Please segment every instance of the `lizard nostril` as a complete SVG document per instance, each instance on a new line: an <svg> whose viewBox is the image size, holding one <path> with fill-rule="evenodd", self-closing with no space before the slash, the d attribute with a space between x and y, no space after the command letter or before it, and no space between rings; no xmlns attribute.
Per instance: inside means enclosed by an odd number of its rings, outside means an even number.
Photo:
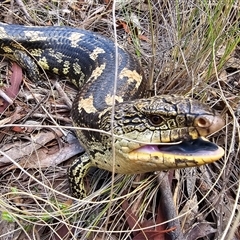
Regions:
<svg viewBox="0 0 240 240"><path fill-rule="evenodd" d="M210 126L211 124L209 120L209 119L206 118L202 116L198 116L195 121L196 125L201 128L206 128Z"/></svg>
<svg viewBox="0 0 240 240"><path fill-rule="evenodd" d="M224 120L220 115L213 115L215 116L207 115L199 115L199 116L195 118L194 125L196 128L200 136L206 136L218 131L225 125L225 121Z"/></svg>

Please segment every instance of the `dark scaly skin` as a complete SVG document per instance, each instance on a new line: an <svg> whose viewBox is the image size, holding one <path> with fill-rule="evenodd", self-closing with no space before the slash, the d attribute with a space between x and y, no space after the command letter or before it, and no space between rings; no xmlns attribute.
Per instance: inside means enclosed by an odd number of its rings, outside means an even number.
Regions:
<svg viewBox="0 0 240 240"><path fill-rule="evenodd" d="M130 174L198 166L216 161L224 155L223 149L199 137L204 137L222 128L224 124L223 119L212 109L198 101L181 96L171 95L163 95L144 99L144 92L147 84L138 61L122 48L118 48L118 59L119 63L118 70L117 94L113 99L113 93L115 70L115 46L113 42L106 38L88 31L65 27L30 27L15 25L8 25L0 24L0 54L18 62L27 72L29 77L35 82L39 82L39 67L46 70L68 78L72 82L80 88L72 107L72 117L80 143L85 147L86 153L71 166L69 172L70 183L74 196L81 197L86 195L83 183L83 178L90 167L94 166L119 173ZM113 123L114 141L111 136L112 105L115 99ZM82 128L98 129L106 132L89 131ZM113 162L112 140L114 142L115 154ZM178 140L183 142L177 144Z"/></svg>

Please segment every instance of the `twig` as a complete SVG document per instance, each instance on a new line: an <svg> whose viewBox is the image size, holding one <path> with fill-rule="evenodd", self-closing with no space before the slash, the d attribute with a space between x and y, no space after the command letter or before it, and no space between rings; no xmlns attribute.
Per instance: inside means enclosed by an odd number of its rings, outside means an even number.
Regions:
<svg viewBox="0 0 240 240"><path fill-rule="evenodd" d="M0 95L5 101L9 103L9 105L13 104L13 100L5 93L1 90L0 91Z"/></svg>
<svg viewBox="0 0 240 240"><path fill-rule="evenodd" d="M58 120L63 121L70 124L72 123L72 119L71 121L70 119L59 115L55 115L51 114L51 116L54 120ZM49 115L45 114L38 113L34 113L30 116L43 119L49 118Z"/></svg>
<svg viewBox="0 0 240 240"><path fill-rule="evenodd" d="M168 174L165 173L167 172L160 172L158 177L158 181L162 184L160 184L161 198L161 203L162 209L164 212L164 214L169 222L168 223L168 227L169 229L173 228L177 229L175 231L171 231L169 234L173 240L184 240L183 234L182 233L180 224L179 219L177 216L172 194L170 185L169 183Z"/></svg>
<svg viewBox="0 0 240 240"><path fill-rule="evenodd" d="M26 16L28 20L32 22L32 23L36 23L35 22L31 16L29 14L24 4L21 0L16 0L16 2L22 10Z"/></svg>
<svg viewBox="0 0 240 240"><path fill-rule="evenodd" d="M63 90L60 84L56 81L54 85L56 88L56 89L61 97L65 100L64 101L69 108L70 110L72 106L72 103L70 99L69 99L67 95Z"/></svg>

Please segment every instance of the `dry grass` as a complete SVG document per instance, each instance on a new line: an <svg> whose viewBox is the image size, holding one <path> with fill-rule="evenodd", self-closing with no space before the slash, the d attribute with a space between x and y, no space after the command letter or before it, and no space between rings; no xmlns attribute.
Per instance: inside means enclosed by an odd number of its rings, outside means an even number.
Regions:
<svg viewBox="0 0 240 240"><path fill-rule="evenodd" d="M152 86L151 93L171 93L189 95L208 103L226 117L226 128L209 138L226 149L226 153L223 159L211 165L193 169L178 170L169 174L174 202L180 221L184 239L240 239L240 216L239 195L240 191L239 128L240 53L239 44L239 7L236 1L225 0L208 2L204 1L136 1L127 4L123 1L116 6L117 36L118 42L140 59L148 79ZM38 88L26 78L15 101L2 115L0 140L1 160L1 191L0 206L1 216L0 239L138 239L133 233L142 233L142 239L149 239L145 227L154 227L157 233L165 228L164 221L158 216L165 216L161 209L163 196L161 186L167 173L159 175L147 174L139 176L115 176L114 181L114 193L110 202L111 175L101 170L89 174L87 186L91 186L89 197L81 201L76 201L70 197L66 172L71 161L82 151L71 131L71 124L68 103L72 101L76 92L62 80L58 86L53 78L49 80L49 89ZM100 1L33 1L17 2L4 1L0 2L1 22L16 23L30 25L63 25L77 27L95 31L114 39L112 7L112 3L107 4ZM9 84L10 64L4 58L0 63L2 81L4 86ZM9 127L11 123L18 124L18 127ZM127 221L130 214L132 221Z"/></svg>

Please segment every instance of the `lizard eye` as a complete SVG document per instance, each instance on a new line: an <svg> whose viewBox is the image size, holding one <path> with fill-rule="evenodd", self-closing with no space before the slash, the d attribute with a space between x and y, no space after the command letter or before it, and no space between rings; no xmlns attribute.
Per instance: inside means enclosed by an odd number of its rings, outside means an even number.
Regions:
<svg viewBox="0 0 240 240"><path fill-rule="evenodd" d="M155 126L156 126L160 125L163 121L162 117L161 117L157 115L150 115L149 118L150 123L154 125Z"/></svg>

